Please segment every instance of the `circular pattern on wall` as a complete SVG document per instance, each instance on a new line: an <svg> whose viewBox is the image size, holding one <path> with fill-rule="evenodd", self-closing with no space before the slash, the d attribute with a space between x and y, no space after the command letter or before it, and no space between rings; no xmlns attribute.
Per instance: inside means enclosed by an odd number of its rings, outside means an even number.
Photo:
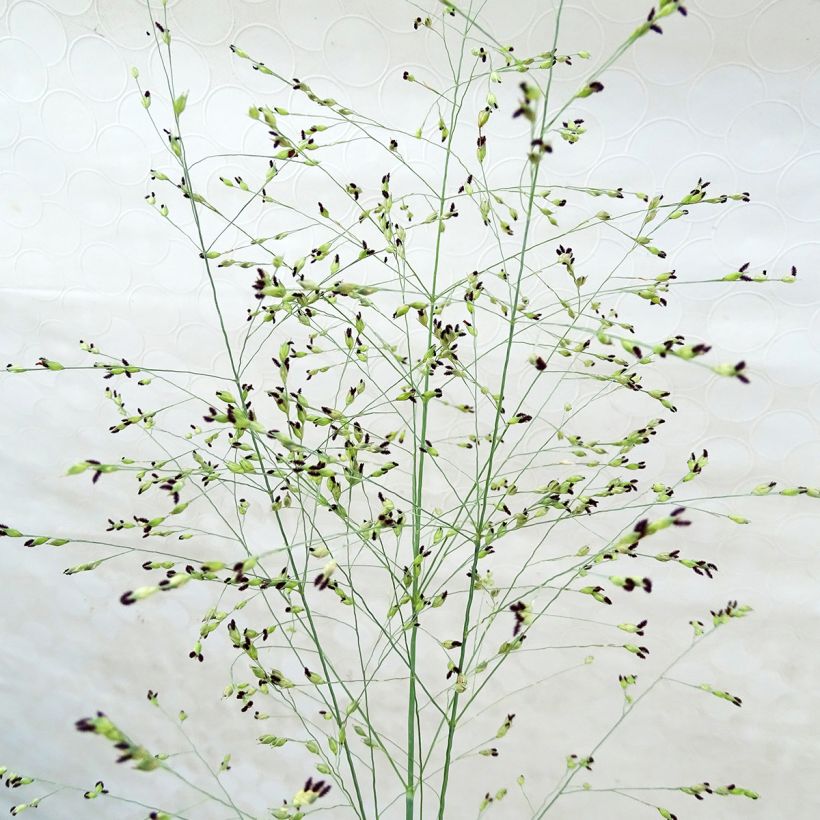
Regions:
<svg viewBox="0 0 820 820"><path fill-rule="evenodd" d="M99 101L110 101L119 98L125 90L129 75L124 62L118 50L104 38L92 34L75 39L71 46L68 55L69 68L78 88L82 94Z"/></svg>
<svg viewBox="0 0 820 820"><path fill-rule="evenodd" d="M707 400L706 405L711 415L733 423L751 422L760 417L773 402L775 395L774 387L765 375L755 372L749 384L739 385L736 380L725 378L715 378L706 391Z"/></svg>
<svg viewBox="0 0 820 820"><path fill-rule="evenodd" d="M44 141L36 138L28 138L18 141L14 150L14 170L23 177L42 194L47 195L53 194L61 189L65 181L66 171L65 163L56 149Z"/></svg>
<svg viewBox="0 0 820 820"><path fill-rule="evenodd" d="M805 127L799 112L790 104L777 100L766 100L746 107L735 116L726 135L726 153L741 170L760 173L772 171L782 167L797 154L803 139Z"/></svg>
<svg viewBox="0 0 820 820"><path fill-rule="evenodd" d="M488 30L493 32L498 40L504 43L511 43L524 35L531 27L534 14L538 4L531 4L531 8L524 4L516 8L517 14L509 14L509 9L505 3L487 3L481 11L479 18L483 26ZM406 19L407 15L405 15L405 30L411 30ZM380 5L385 5L382 0L375 0ZM368 1L374 4L373 0Z"/></svg>
<svg viewBox="0 0 820 820"><path fill-rule="evenodd" d="M599 188L610 188L614 189L621 186L627 191L653 192L655 185L655 178L651 168L641 158L628 154L606 155L589 174L587 180L589 185Z"/></svg>
<svg viewBox="0 0 820 820"><path fill-rule="evenodd" d="M87 11L91 7L93 0L60 0L60 12L61 14L74 16L82 14Z"/></svg>
<svg viewBox="0 0 820 820"><path fill-rule="evenodd" d="M692 302L713 302L720 286L713 281L723 276L732 269L732 264L728 265L716 257L713 238L709 237L698 237L690 239L684 246L675 252L674 258L670 260L677 271L678 279L688 284L678 291L679 295L687 300L689 310L693 309ZM740 260L736 265L743 264Z"/></svg>
<svg viewBox="0 0 820 820"><path fill-rule="evenodd" d="M395 112L390 121L397 128L413 133L419 127L430 106L430 94L421 84L403 80L403 70L407 71L421 81L433 85L436 81L426 66L416 63L403 62L401 67L391 67L380 84L378 101L382 110L388 110L388 106L393 108ZM396 105L398 100L402 100L402 105ZM427 127L430 128L430 121L428 117Z"/></svg>
<svg viewBox="0 0 820 820"><path fill-rule="evenodd" d="M796 512L796 514L785 516L780 523L779 533L779 547L787 555L807 562L813 560L820 548L820 532L816 524L816 517L807 510L804 512Z"/></svg>
<svg viewBox="0 0 820 820"><path fill-rule="evenodd" d="M31 102L42 96L47 86L47 74L44 61L31 46L19 39L9 37L0 40L0 90L17 102Z"/></svg>
<svg viewBox="0 0 820 820"><path fill-rule="evenodd" d="M774 0L761 10L749 28L747 40L747 52L755 62L767 71L784 72L799 69L811 63L817 56L817 38L811 34L820 30L820 4L814 0ZM785 20L789 22L800 35L789 39L788 46L779 43L772 33L781 30Z"/></svg>
<svg viewBox="0 0 820 820"><path fill-rule="evenodd" d="M180 309L177 300L168 299L167 294L162 286L150 284L137 284L136 287L129 288L127 296L128 310L129 315L135 317L143 329L144 337L149 338L155 338L160 335L171 336L180 325Z"/></svg>
<svg viewBox="0 0 820 820"><path fill-rule="evenodd" d="M754 426L752 433L752 446L759 455L772 460L782 460L796 448L812 442L816 437L815 425L811 419L802 413L787 410L767 412Z"/></svg>
<svg viewBox="0 0 820 820"><path fill-rule="evenodd" d="M0 95L0 148L7 148L13 145L19 136L21 127L19 112L19 106L4 95Z"/></svg>
<svg viewBox="0 0 820 820"><path fill-rule="evenodd" d="M710 428L711 420L710 415L702 399L702 381L701 390L694 399L687 395L677 394L674 398L674 403L678 409L678 413L668 418L663 433L666 443L671 448L678 446L685 448L698 447Z"/></svg>
<svg viewBox="0 0 820 820"><path fill-rule="evenodd" d="M797 329L778 335L768 346L766 352L766 371L771 378L778 383L788 387L808 387L820 381L820 356L815 354L817 334L816 327L810 330Z"/></svg>
<svg viewBox="0 0 820 820"><path fill-rule="evenodd" d="M383 30L399 35L414 36L419 36L412 24L416 16L422 12L420 7L414 8L404 3L392 3L381 0L343 0L343 14L358 14L372 20ZM479 17L484 18L484 11L489 10L486 5ZM394 42L399 38L391 38Z"/></svg>
<svg viewBox="0 0 820 820"><path fill-rule="evenodd" d="M60 150L73 152L80 151L90 146L96 133L96 122L93 112L86 102L76 93L64 90L57 90L48 94L43 101L40 112L44 134L54 146L58 146Z"/></svg>
<svg viewBox="0 0 820 820"><path fill-rule="evenodd" d="M820 311L816 311L811 318L808 333L812 343L816 350L820 351ZM820 387L820 380L818 380L818 384Z"/></svg>
<svg viewBox="0 0 820 820"><path fill-rule="evenodd" d="M96 165L102 173L115 182L124 185L131 185L143 182L147 179L150 165L148 151L144 143L137 133L128 127L120 125L111 125L100 131L96 146Z"/></svg>
<svg viewBox="0 0 820 820"><path fill-rule="evenodd" d="M147 37L146 32L149 27L149 17L145 5L132 4L126 7L121 0L96 0L98 27L94 28L121 47L128 49L140 49L145 47L149 44L154 45L154 30Z"/></svg>
<svg viewBox="0 0 820 820"><path fill-rule="evenodd" d="M691 126L681 119L672 117L664 117L651 120L641 125L632 137L628 145L629 153L638 157L660 175L666 172L674 155L671 146L677 146L686 145L691 138Z"/></svg>
<svg viewBox="0 0 820 820"><path fill-rule="evenodd" d="M82 272L82 284L92 292L112 295L123 293L131 286L131 270L128 262L117 247L110 243L99 242L88 245L82 252L80 256L80 268Z"/></svg>
<svg viewBox="0 0 820 820"><path fill-rule="evenodd" d="M209 138L222 144L231 150L235 150L241 145L247 131L253 125L247 116L247 112L251 106L256 104L254 97L245 89L239 86L226 85L217 87L208 96L204 104L204 113L203 120Z"/></svg>
<svg viewBox="0 0 820 820"><path fill-rule="evenodd" d="M660 85L675 85L690 81L700 73L710 61L714 45L714 33L709 23L703 17L690 12L682 30L664 32L662 44L658 37L643 37L635 46L635 60L643 76L653 83Z"/></svg>
<svg viewBox="0 0 820 820"><path fill-rule="evenodd" d="M188 107L205 97L210 88L211 74L209 64L203 55L203 50L183 41L174 41L173 51L174 85L178 93L183 91L188 93ZM153 85L149 86L154 94L165 100L170 99L163 69L158 52L154 50L151 54L150 69ZM143 80L143 89L147 83Z"/></svg>
<svg viewBox="0 0 820 820"><path fill-rule="evenodd" d="M289 41L295 45L308 51L321 51L327 30L331 20L338 19L343 13L343 9L338 0L323 0L321 6L316 3L289 3L285 0L284 4L280 4L280 11L277 22L282 31Z"/></svg>
<svg viewBox="0 0 820 820"><path fill-rule="evenodd" d="M25 0L14 5L10 10L6 19L10 33L29 45L47 65L51 66L60 62L66 50L66 33L60 20L42 4Z"/></svg>
<svg viewBox="0 0 820 820"><path fill-rule="evenodd" d="M709 464L703 475L705 480L710 482L717 492L723 493L735 490L747 490L748 484L746 480L755 465L755 457L751 447L739 436L722 435L708 438L698 443L709 452Z"/></svg>
<svg viewBox="0 0 820 820"><path fill-rule="evenodd" d="M816 125L820 125L820 67L818 67L804 80L801 97L801 110L805 117L811 122Z"/></svg>
<svg viewBox="0 0 820 820"><path fill-rule="evenodd" d="M761 4L764 0L720 0L720 2L709 4L708 11L709 15L718 18L734 18L749 14L755 11Z"/></svg>
<svg viewBox="0 0 820 820"><path fill-rule="evenodd" d="M47 276L52 269L48 258L42 251L34 249L27 249L20 252L16 257L14 270L15 278L15 286L27 290L53 288L55 282Z"/></svg>
<svg viewBox="0 0 820 820"><path fill-rule="evenodd" d="M53 202L44 202L42 210L42 214L35 228L30 228L28 232L29 237L35 241L37 248L51 255L67 256L72 254L79 248L83 238L81 226L75 211Z"/></svg>
<svg viewBox="0 0 820 820"><path fill-rule="evenodd" d="M782 214L773 206L767 204L751 202L736 206L719 218L714 230L714 248L720 258L728 265L730 270L737 270L737 266L749 261L753 271L772 262L782 249L786 235L786 223Z"/></svg>
<svg viewBox="0 0 820 820"><path fill-rule="evenodd" d="M36 225L41 215L42 207L40 198L31 188L26 179L18 174L5 173L0 176L0 189L4 193L0 199L0 219L15 228L24 228Z"/></svg>
<svg viewBox="0 0 820 820"><path fill-rule="evenodd" d="M777 184L777 197L784 211L795 219L807 222L820 222L820 152L803 155L794 160L783 172Z"/></svg>
<svg viewBox="0 0 820 820"><path fill-rule="evenodd" d="M717 346L725 350L741 353L746 350L754 350L767 344L775 333L777 326L777 315L774 307L762 294L745 291L736 291L721 298L713 306L709 314L707 326L707 337Z"/></svg>
<svg viewBox="0 0 820 820"><path fill-rule="evenodd" d="M234 6L239 4L232 3L231 0L179 0L171 12L174 24L180 33L184 32L186 38L200 45L221 45L226 48L230 41L234 20Z"/></svg>
<svg viewBox="0 0 820 820"><path fill-rule="evenodd" d="M21 233L19 229L3 220L0 220L0 257L5 258L15 256L19 251L22 241ZM0 282L3 276L8 276L11 272L10 266L7 266L0 275ZM17 274L16 266L13 274Z"/></svg>
<svg viewBox="0 0 820 820"><path fill-rule="evenodd" d="M745 108L763 100L765 96L765 83L759 72L750 66L738 64L722 64L705 72L692 82L687 95L687 106L691 125L703 133L715 136L723 136L729 128L733 117Z"/></svg>
<svg viewBox="0 0 820 820"><path fill-rule="evenodd" d="M138 264L152 265L159 262L167 255L169 248L169 238L164 221L157 215L146 210L128 210L121 215L117 223L116 234L118 245L126 256Z"/></svg>
<svg viewBox="0 0 820 820"><path fill-rule="evenodd" d="M201 262L191 250L190 245L180 240L175 240L170 243L168 255L155 268L156 281L160 281L165 288L174 293L190 293L198 288L203 276L205 275L201 267Z"/></svg>
<svg viewBox="0 0 820 820"><path fill-rule="evenodd" d="M606 134L608 139L618 138L640 129L648 106L648 95L646 83L637 73L626 69L613 69L606 72L605 92L597 96L585 109L593 105L596 114L600 121L606 123Z"/></svg>
<svg viewBox="0 0 820 820"><path fill-rule="evenodd" d="M378 83L382 78L389 64L389 47L386 39L378 27L364 17L346 16L333 21L324 36L324 59L332 77L338 77L340 81L358 87L365 87Z"/></svg>
<svg viewBox="0 0 820 820"><path fill-rule="evenodd" d="M618 0L618 2L612 2L612 0L592 0L592 5L600 16L606 19L627 23L625 22L634 23L636 27L641 21L645 19L647 11L646 4L643 0Z"/></svg>
<svg viewBox="0 0 820 820"><path fill-rule="evenodd" d="M74 173L68 181L68 196L75 205L81 219L94 226L104 226L112 223L117 218L121 204L121 198L119 186L95 170L83 169Z"/></svg>

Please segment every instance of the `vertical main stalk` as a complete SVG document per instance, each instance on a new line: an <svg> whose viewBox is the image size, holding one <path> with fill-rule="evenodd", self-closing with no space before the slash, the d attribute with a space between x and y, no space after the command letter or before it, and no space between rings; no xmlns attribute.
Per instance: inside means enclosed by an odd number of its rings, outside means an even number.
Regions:
<svg viewBox="0 0 820 820"><path fill-rule="evenodd" d="M415 820L415 751L417 711L416 680L417 646L417 600L419 596L419 583L415 568L415 562L420 552L421 526L425 449L418 445L424 445L427 430L429 401L423 401L421 425L416 444L419 450L418 467L414 475L413 498L413 552L411 606L411 629L409 655L409 675L407 725L407 770L405 806L405 820ZM430 306L427 321L428 330L426 350L430 350L435 311L436 293L441 254L441 242L443 221L446 199L446 191L455 127L464 97L461 103L457 102L464 52L465 39L471 22L468 17L461 43L458 66L454 79L452 107L440 196L434 261L430 294ZM430 370L427 365L425 369L423 393L429 390Z"/></svg>

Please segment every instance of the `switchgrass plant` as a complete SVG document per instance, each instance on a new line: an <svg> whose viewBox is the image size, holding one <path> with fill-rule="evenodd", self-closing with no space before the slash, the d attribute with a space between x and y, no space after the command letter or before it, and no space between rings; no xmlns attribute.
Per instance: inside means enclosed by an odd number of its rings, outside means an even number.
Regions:
<svg viewBox="0 0 820 820"><path fill-rule="evenodd" d="M103 771L72 787L2 769L6 784L22 794L13 816L65 794L107 804L102 816L166 818L301 818L321 812L335 818L548 817L581 805L575 792L605 795L610 815L629 803L629 816L675 818L683 798L757 800L756 791L734 782L631 782L625 787L595 778L598 760L627 761L633 744L622 726L648 698L675 698L675 682L740 707L742 698L715 685L675 678L676 666L749 609L747 602L715 600L710 609L686 583L708 585L718 566L684 547L686 528L708 518L730 528L748 519L710 502L746 496L820 495L818 488L763 485L723 497L694 490L709 454L657 448L676 398L661 386L674 363L734 381L741 397L747 363L714 361L707 343L677 334L655 339L629 318L630 305L662 312L679 285L706 284L694 271L675 271L663 248L665 228L697 211L749 201L747 192L716 192L701 178L687 192L659 193L563 184L561 163L587 135L577 104L606 93L606 70L642 38L686 36L683 3L661 0L609 57L596 60L560 35L564 2L556 0L552 41L538 54L522 55L485 26L480 2L408 5L408 25L445 55L450 75L443 84L404 72L429 97L415 133L391 127L276 71L276 58L231 46L235 61L270 80L270 92L245 113L271 146L265 154L230 154L247 172L221 176L221 190L206 196L205 180L227 162L224 157L194 156L186 140L186 92L175 79L173 39L164 5L147 10L169 106L163 107L132 73L167 160L152 172L147 204L191 245L212 302L214 334L225 356L221 373L154 368L82 340L90 364L64 364L44 356L33 366L8 364L7 373L99 372L112 407L114 442L67 469L90 482L136 482L139 508L130 519L111 514L104 541L33 531L30 522L12 520L0 533L31 548L94 544L95 558L65 569L72 577L127 561L137 574L113 599L160 619L165 595L189 605L208 601L187 662L224 664L224 733L258 738L257 758L208 760L187 732L197 722L152 690L144 709L158 708L189 740L194 767L115 715L90 712L75 727L111 744L114 758L157 782L140 801L106 788ZM795 269L771 277L742 261L712 283L794 282ZM280 182L296 169L324 192L320 201L279 198ZM228 770L245 766L267 773L264 794L236 794ZM606 267L580 250L592 234L618 241L620 258ZM250 306L244 316L227 315L220 292L226 281L244 283ZM571 698L577 680L600 669L600 710ZM245 216L255 208L286 227L270 236L253 233ZM367 175L352 182L342 167L349 148L367 157ZM550 728L573 703L581 741ZM612 409L622 394L644 422L629 429ZM652 472L658 451L681 465L671 482ZM517 162L513 180L499 171L501 159ZM291 110L270 102L292 91Z"/></svg>

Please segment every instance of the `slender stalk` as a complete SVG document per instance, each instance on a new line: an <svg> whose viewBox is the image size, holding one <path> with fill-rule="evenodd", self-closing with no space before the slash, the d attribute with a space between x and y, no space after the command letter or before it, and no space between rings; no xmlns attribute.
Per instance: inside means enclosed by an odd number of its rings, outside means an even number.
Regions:
<svg viewBox="0 0 820 820"><path fill-rule="evenodd" d="M487 461L486 478L476 530L467 599L464 614L458 669L462 669L466 657L471 611L474 598L478 559L483 537L483 529L494 457L499 441L498 434L504 398L521 283L524 265L524 255L531 223L535 191L537 183L539 164L534 162L532 166L521 252L519 256L519 265L509 323L505 355L498 393L490 451ZM438 819L443 820L444 815L454 739L457 722L459 692L456 688L453 694L450 713L438 813ZM546 126L549 98L553 74L550 70L545 93L539 133L543 136ZM564 0L559 0L553 38L553 51L556 48Z"/></svg>
<svg viewBox="0 0 820 820"><path fill-rule="evenodd" d="M407 717L407 789L405 811L405 820L413 820L415 799L415 751L417 712L416 690L417 666L417 603L419 599L419 581L416 566L420 553L421 542L424 473L429 412L429 401L424 401L418 443L418 456L413 485L413 542L412 546L413 564L411 628L409 659L409 683ZM437 296L437 287L443 235L443 218L446 201L450 161L460 106L454 99L451 111L450 125L439 197L436 240L431 285L426 350L431 346ZM428 365L425 369L422 393L428 392L430 381L430 370ZM456 83L461 72L464 54L464 39L462 43L456 74ZM465 39L469 28L469 19L464 32Z"/></svg>

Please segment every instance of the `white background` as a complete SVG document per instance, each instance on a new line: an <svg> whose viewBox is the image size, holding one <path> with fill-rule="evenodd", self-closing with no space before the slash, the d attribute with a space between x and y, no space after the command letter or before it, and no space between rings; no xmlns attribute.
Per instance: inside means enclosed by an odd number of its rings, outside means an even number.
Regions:
<svg viewBox="0 0 820 820"><path fill-rule="evenodd" d="M687 367L668 370L683 421L667 432L676 473L691 448L708 447L712 459L701 487L725 495L775 478L790 484L820 485L820 21L819 0L692 0L689 18L669 20L664 36L647 38L603 79L608 89L581 107L590 132L559 170L567 182L681 194L703 175L717 192L750 191L752 204L697 212L664 245L682 280L721 276L746 261L779 276L798 265L798 284L678 289L664 317L647 314L651 334L685 331L714 344L715 361L747 359L754 382L745 387ZM104 350L148 365L207 369L216 363L212 309L195 254L144 203L149 168L163 156L127 71L133 64L162 105L141 4L130 0L0 0L0 354L4 362L31 364L41 355L85 365L76 340L89 338ZM685 680L710 683L743 696L743 710L681 687L647 706L639 725L619 737L644 767L603 770L595 785L737 783L761 791L761 801L714 797L701 804L683 796L661 800L683 817L810 820L820 813L814 781L820 764L818 674L820 539L816 501L771 499L754 508L740 501L730 508L754 518L753 528L701 523L687 534L686 550L716 562L722 569L703 600L716 607L734 597L756 609L687 665ZM284 775L283 757L252 750L255 728L220 721L222 676L216 668L193 668L187 658L201 608L172 600L126 609L115 602L139 563L68 578L59 573L95 554L72 547L28 550L8 538L0 542L2 581L1 765L88 787L99 777L131 787L136 778L114 768L104 743L73 732L72 721L99 708L154 738L166 732L143 699L149 686L167 694L168 709L187 708L193 732L215 763L228 750L239 760L226 783L256 792L259 809L290 793L301 774ZM431 41L411 30L415 7L395 0L314 0L310 3L240 0L181 0L169 3L182 87L191 89L186 118L196 154L256 150L245 111L252 102L290 106L290 95L230 56L232 41L277 69L374 116L413 132L421 108L399 102L400 92L422 101L400 81L401 71L440 63ZM109 517L127 517L133 511L120 483L60 477L71 463L120 446L98 438L115 418L97 373L2 376L0 520L27 532L96 537ZM594 60L608 53L648 11L648 0L579 0L568 5L561 50L589 50ZM490 0L485 16L522 55L550 46L550 3ZM557 743L554 760L532 761L525 754L475 763L480 791L509 785L526 764L529 782L553 782L566 749ZM571 723L560 686L531 696L516 709L543 732L559 736ZM651 809L605 797L565 797L556 818L652 817ZM140 811L75 798L39 808L39 818L144 816ZM225 288L230 307L241 316L248 301L247 276ZM474 816L477 790L463 783L464 810L454 803L452 817ZM494 808L497 817L518 817L512 803ZM225 170L240 174L243 162L226 160ZM175 784L164 780L160 795L174 795ZM675 607L678 624L695 613Z"/></svg>

